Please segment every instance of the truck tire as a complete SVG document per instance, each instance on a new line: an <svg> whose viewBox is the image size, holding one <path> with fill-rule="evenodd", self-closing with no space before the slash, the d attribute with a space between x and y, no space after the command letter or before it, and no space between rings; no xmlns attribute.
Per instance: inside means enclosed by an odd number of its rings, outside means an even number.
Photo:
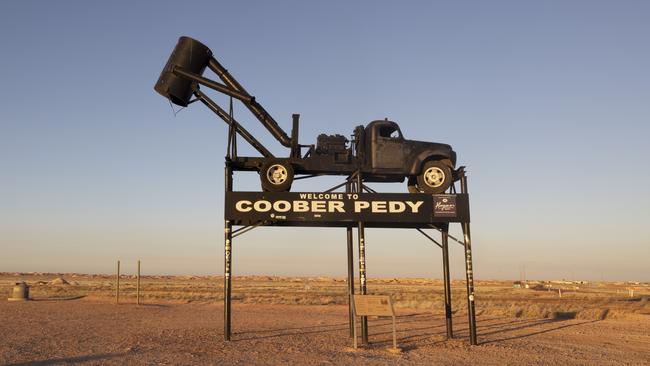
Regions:
<svg viewBox="0 0 650 366"><path fill-rule="evenodd" d="M424 163L420 174L416 177L417 189L421 192L431 194L438 194L443 193L448 189L452 182L452 170L450 166L443 161L439 160L429 160ZM409 179L409 192L412 189L410 184L413 180Z"/></svg>
<svg viewBox="0 0 650 366"><path fill-rule="evenodd" d="M264 164L260 170L261 186L264 191L279 192L289 191L293 182L294 174L293 168L288 162L277 160L273 160Z"/></svg>

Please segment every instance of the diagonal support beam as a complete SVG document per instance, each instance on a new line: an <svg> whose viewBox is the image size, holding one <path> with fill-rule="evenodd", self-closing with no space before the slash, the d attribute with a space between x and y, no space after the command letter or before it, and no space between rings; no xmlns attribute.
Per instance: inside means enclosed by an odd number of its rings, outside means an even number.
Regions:
<svg viewBox="0 0 650 366"><path fill-rule="evenodd" d="M447 233L447 236L459 244L464 246L465 244L465 242L461 241L453 236ZM434 225L429 224L431 225L428 226L437 230L442 233L444 231Z"/></svg>
<svg viewBox="0 0 650 366"><path fill-rule="evenodd" d="M250 226L245 226L236 230L232 231L232 238L245 234L245 233L250 231L263 225L265 224L263 222L259 222L258 224Z"/></svg>
<svg viewBox="0 0 650 366"><path fill-rule="evenodd" d="M275 156L264 146L248 131L235 120L231 118L229 114L221 107L204 93L197 88L194 91L195 96L207 107L230 126L235 128L236 132L242 136L248 143L265 157L270 158Z"/></svg>
<svg viewBox="0 0 650 366"><path fill-rule="evenodd" d="M442 248L444 247L434 239L421 229L420 228L416 228L417 231L419 232L431 241L439 247Z"/></svg>
<svg viewBox="0 0 650 366"><path fill-rule="evenodd" d="M325 193L329 193L335 191L337 189L347 185L349 183L346 181L333 187L325 191Z"/></svg>

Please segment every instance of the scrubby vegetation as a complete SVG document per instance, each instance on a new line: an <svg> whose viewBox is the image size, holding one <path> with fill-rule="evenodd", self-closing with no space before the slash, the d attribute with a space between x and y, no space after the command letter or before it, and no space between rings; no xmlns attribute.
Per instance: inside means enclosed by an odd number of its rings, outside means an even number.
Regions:
<svg viewBox="0 0 650 366"><path fill-rule="evenodd" d="M579 284L569 283L531 282L528 287L513 287L512 281L476 281L476 310L479 315L495 315L526 318L591 319L621 318L638 315L650 315L650 286L646 284L605 283ZM345 278L312 277L308 278L257 276L242 276L233 278L232 298L235 302L252 304L330 305L347 303L347 284ZM24 280L29 284L31 297L37 300L56 299L83 296L89 299L108 300L114 298L116 285L114 276L69 274L17 274L5 273L0 275L0 291L10 296L14 282ZM141 280L141 302L214 302L223 300L223 278L218 276L143 276ZM423 279L370 279L367 286L369 294L390 294L397 310L414 310L442 313L444 300L442 281ZM466 312L465 287L464 281L457 280L452 283L452 307L456 314ZM120 282L120 297L122 302L134 302L136 294L136 279L132 276L122 276Z"/></svg>

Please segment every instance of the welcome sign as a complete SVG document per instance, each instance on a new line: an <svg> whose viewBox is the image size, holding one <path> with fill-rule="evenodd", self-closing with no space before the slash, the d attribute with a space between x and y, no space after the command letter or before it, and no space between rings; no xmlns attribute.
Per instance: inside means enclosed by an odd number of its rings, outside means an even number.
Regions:
<svg viewBox="0 0 650 366"><path fill-rule="evenodd" d="M449 222L462 222L469 221L469 207L467 194L445 194L441 195L398 193L362 193L282 192L278 193L264 192L227 192L225 202L225 218L239 225L248 225L265 221L280 225L335 226L348 226L353 222L362 221L369 225L386 223L385 227L395 227L393 223L407 227Z"/></svg>

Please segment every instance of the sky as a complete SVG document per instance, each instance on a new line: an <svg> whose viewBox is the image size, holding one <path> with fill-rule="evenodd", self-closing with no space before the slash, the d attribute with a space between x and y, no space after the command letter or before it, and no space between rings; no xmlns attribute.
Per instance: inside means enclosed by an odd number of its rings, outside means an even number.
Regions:
<svg viewBox="0 0 650 366"><path fill-rule="evenodd" d="M320 133L351 135L354 126L385 118L398 122L406 139L451 143L461 165L467 166L471 207L475 279L539 279L628 280L650 281L650 177L648 159L650 155L650 3L643 1L412 1L235 1L153 2L22 1L0 3L0 271L112 273L118 258L127 274L134 272L138 258L145 274L223 274L223 158L226 148L227 126L199 103L178 111L152 89L179 36L192 36L211 48L215 56L288 132L292 113L301 113L301 144L313 144ZM233 275L345 276L347 266L345 229L258 228L234 240ZM441 250L412 229L367 229L366 233L368 277L442 277ZM289 154L240 104L235 104L235 117L279 157ZM343 181L339 176L295 182L292 191L319 192ZM241 172L234 175L237 190L259 190L258 174ZM462 246L451 246L451 277L464 278ZM372 184L375 190L406 193L405 184ZM257 155L241 141L239 155ZM211 94L224 107L228 99Z"/></svg>

